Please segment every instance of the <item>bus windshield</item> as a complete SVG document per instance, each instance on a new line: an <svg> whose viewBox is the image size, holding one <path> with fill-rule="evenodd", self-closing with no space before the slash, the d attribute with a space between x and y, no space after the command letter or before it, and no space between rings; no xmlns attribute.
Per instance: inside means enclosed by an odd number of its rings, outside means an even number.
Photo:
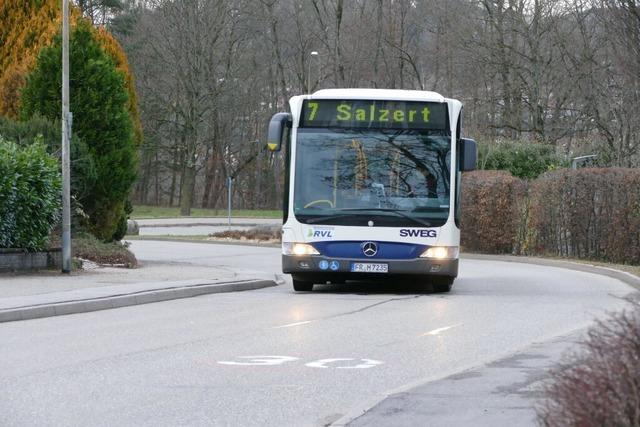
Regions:
<svg viewBox="0 0 640 427"><path fill-rule="evenodd" d="M299 222L311 224L346 225L370 225L394 227L407 226L419 227L444 225L449 214L451 141L448 132L435 130L312 128L298 128L295 159L294 213Z"/></svg>

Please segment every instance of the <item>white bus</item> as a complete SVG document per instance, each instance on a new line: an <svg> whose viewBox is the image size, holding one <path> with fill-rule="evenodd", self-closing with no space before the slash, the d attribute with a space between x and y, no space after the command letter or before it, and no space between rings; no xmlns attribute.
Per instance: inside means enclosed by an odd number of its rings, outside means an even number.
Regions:
<svg viewBox="0 0 640 427"><path fill-rule="evenodd" d="M350 280L405 278L422 281L438 292L449 292L457 275L460 237L459 220L460 172L476 169L476 144L474 140L461 138L461 102L427 91L363 89L332 89L318 91L310 95L295 96L290 99L290 113L276 113L269 124L268 148L277 152L284 145L286 164L282 250L283 273L292 274L294 291L312 291L314 284L341 283Z"/></svg>

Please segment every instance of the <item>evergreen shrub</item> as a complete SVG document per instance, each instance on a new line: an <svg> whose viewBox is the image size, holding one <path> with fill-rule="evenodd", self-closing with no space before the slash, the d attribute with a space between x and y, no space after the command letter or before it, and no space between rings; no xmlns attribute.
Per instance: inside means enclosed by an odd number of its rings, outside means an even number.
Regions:
<svg viewBox="0 0 640 427"><path fill-rule="evenodd" d="M37 138L41 138L46 147L48 152L57 158L61 158L61 125L59 121L53 121L37 115L24 122L10 120L0 116L0 136L7 140L15 142L19 145L23 146L31 144ZM91 196L97 179L95 165L87 145L74 133L70 142L71 193L74 213L81 211L86 199Z"/></svg>
<svg viewBox="0 0 640 427"><path fill-rule="evenodd" d="M513 176L524 179L533 179L545 172L567 166L568 162L565 158L557 154L554 146L546 144L510 141L502 140L494 143L479 143L478 152L478 163L479 169L488 170L504 170L510 172Z"/></svg>
<svg viewBox="0 0 640 427"><path fill-rule="evenodd" d="M22 147L0 137L0 248L21 248L31 251L42 250L46 248L50 231L58 220L61 202L61 180L58 161L46 152L46 146L40 141Z"/></svg>
<svg viewBox="0 0 640 427"><path fill-rule="evenodd" d="M97 179L91 195L84 199L83 207L88 217L89 230L98 238L109 241L117 236L119 227L126 214L124 207L136 175L137 151L124 74L117 69L113 60L104 50L96 39L90 23L80 20L70 36L70 70L71 110L73 114L73 131L86 144L95 164ZM61 40L58 36L52 46L41 49L34 71L28 77L22 96L22 118L27 119L39 114L53 121L59 117L61 104L59 83L61 79Z"/></svg>

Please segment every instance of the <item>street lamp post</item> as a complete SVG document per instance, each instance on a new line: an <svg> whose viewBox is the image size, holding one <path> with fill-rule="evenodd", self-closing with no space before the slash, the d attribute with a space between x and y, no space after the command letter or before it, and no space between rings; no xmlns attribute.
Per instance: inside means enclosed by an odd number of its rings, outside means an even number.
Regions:
<svg viewBox="0 0 640 427"><path fill-rule="evenodd" d="M69 0L63 0L62 45L62 139L61 143L62 149L62 273L71 273L71 246L70 223L70 166L69 155L70 151L71 115L69 111Z"/></svg>
<svg viewBox="0 0 640 427"><path fill-rule="evenodd" d="M311 89L312 91L310 80L311 82L311 64L312 60L310 57L309 61L308 70L308 78L307 85L309 93L311 93ZM311 57L318 56L318 52L316 51L312 51L310 54Z"/></svg>

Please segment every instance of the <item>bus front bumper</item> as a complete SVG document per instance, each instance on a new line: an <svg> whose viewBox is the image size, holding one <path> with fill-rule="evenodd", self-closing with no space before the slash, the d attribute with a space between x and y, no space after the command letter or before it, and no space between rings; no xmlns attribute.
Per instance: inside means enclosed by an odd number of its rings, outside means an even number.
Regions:
<svg viewBox="0 0 640 427"><path fill-rule="evenodd" d="M419 258L407 260L330 258L319 255L282 255L283 273L330 281L333 277L341 280L378 278L382 279L386 276L421 276L428 275L458 277L458 259L445 259ZM354 264L387 264L387 273L371 273L354 272Z"/></svg>

